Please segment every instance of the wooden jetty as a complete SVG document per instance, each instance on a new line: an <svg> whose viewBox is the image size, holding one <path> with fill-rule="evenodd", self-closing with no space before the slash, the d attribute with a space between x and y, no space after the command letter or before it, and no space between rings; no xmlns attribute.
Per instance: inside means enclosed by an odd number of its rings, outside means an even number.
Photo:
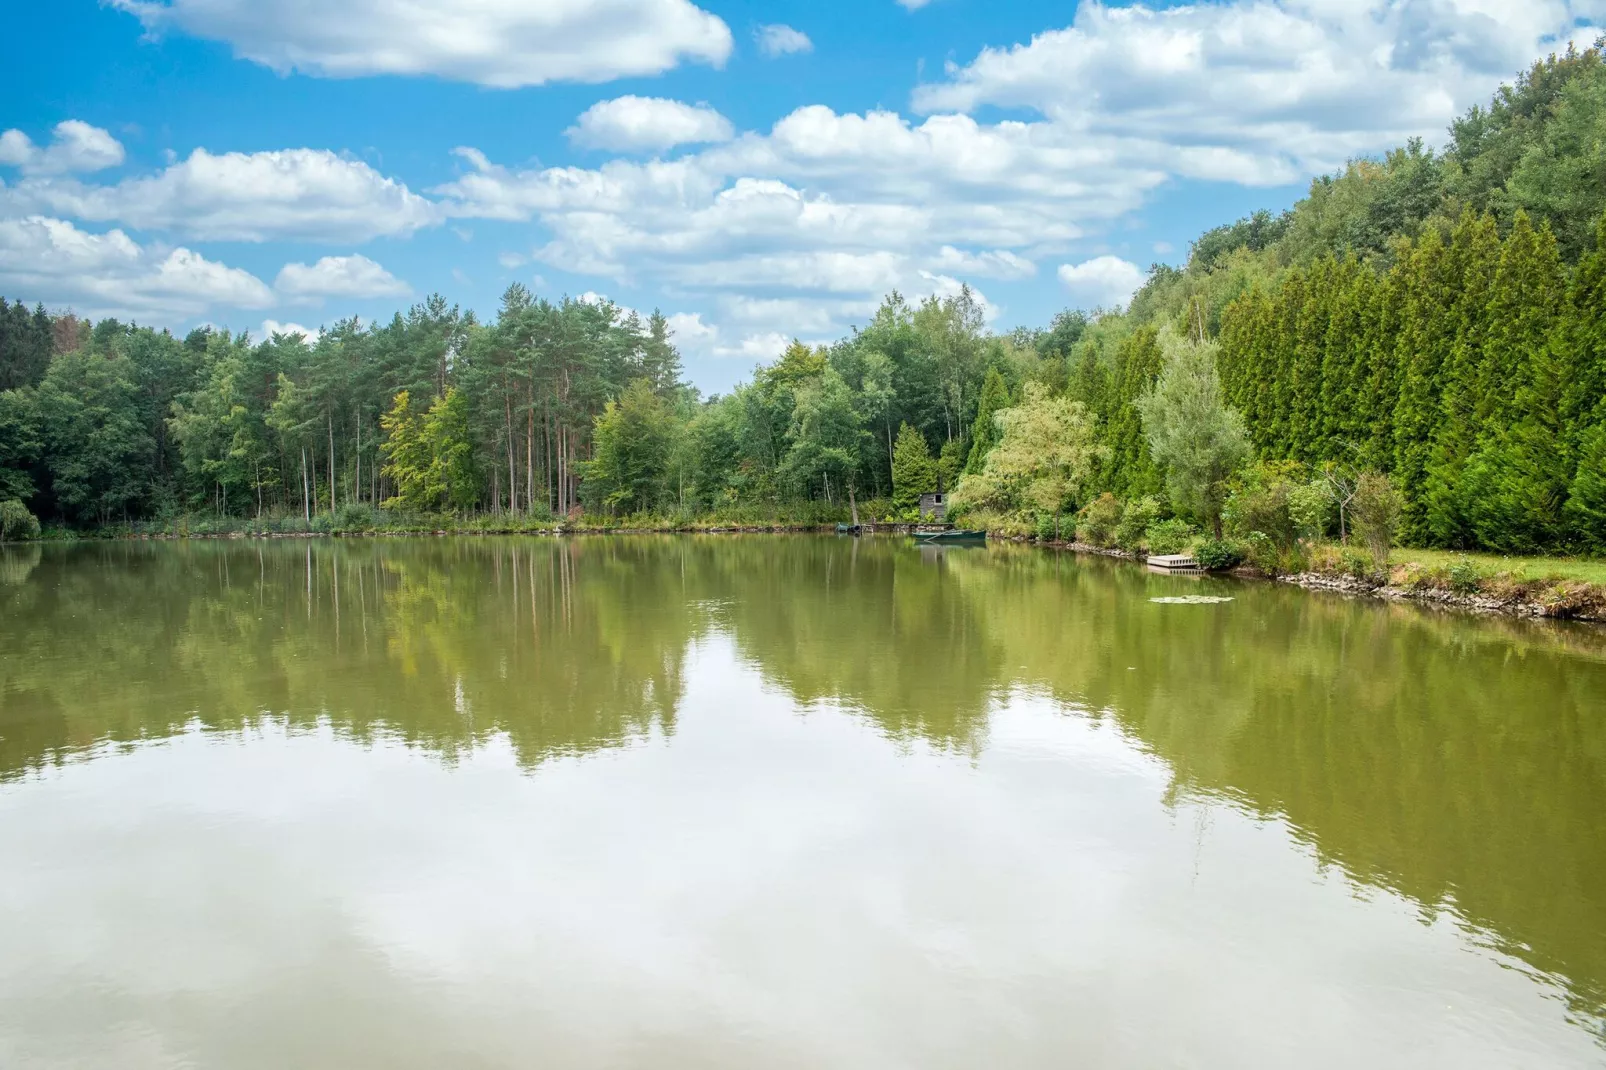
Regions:
<svg viewBox="0 0 1606 1070"><path fill-rule="evenodd" d="M1191 572L1200 571L1199 566L1195 559L1189 554L1170 554L1168 555L1152 555L1147 558L1147 563L1150 567L1170 572Z"/></svg>

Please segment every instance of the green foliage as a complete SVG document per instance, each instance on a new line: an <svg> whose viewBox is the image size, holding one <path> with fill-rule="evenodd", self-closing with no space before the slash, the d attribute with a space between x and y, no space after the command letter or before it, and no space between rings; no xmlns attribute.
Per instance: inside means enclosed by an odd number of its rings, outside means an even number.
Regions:
<svg viewBox="0 0 1606 1070"><path fill-rule="evenodd" d="M436 495L429 481L431 454L423 430L423 417L412 406L410 391L404 390L396 395L391 409L380 421L386 436L383 449L387 462L382 472L396 487L395 494L383 502L386 508L417 512L428 509Z"/></svg>
<svg viewBox="0 0 1606 1070"><path fill-rule="evenodd" d="M1154 388L1137 402L1152 456L1165 475L1166 487L1173 503L1210 526L1220 538L1222 504L1226 496L1226 481L1252 454L1240 415L1224 403L1216 368L1216 345L1206 342L1184 341L1169 333L1162 338L1166 363Z"/></svg>
<svg viewBox="0 0 1606 1070"><path fill-rule="evenodd" d="M977 415L971 431L971 445L962 474L975 474L982 470L987 455L998 443L1000 434L996 421L996 414L1010 406L1010 399L1007 385L997 367L990 367L983 383L978 404Z"/></svg>
<svg viewBox="0 0 1606 1070"><path fill-rule="evenodd" d="M33 539L40 535L40 525L38 520L21 501L14 499L0 500L0 540L11 541Z"/></svg>
<svg viewBox="0 0 1606 1070"><path fill-rule="evenodd" d="M1077 515L1076 536L1079 541L1098 547L1109 547L1115 543L1117 529L1123 518L1123 507L1114 495L1106 492L1085 505Z"/></svg>
<svg viewBox="0 0 1606 1070"><path fill-rule="evenodd" d="M1095 441L1094 431L1082 403L1063 396L1055 397L1040 383L1027 382L1020 404L999 414L1000 442L989 454L981 472L964 478L954 496L954 504L961 509L986 508L1004 512L1039 513L1056 517L1074 504L1104 451Z"/></svg>
<svg viewBox="0 0 1606 1070"><path fill-rule="evenodd" d="M1594 553L1606 553L1606 422L1590 428L1582 437L1576 472L1567 501L1566 512L1570 531L1576 543Z"/></svg>
<svg viewBox="0 0 1606 1070"><path fill-rule="evenodd" d="M475 469L473 445L470 438L468 401L464 394L454 387L449 387L444 395L434 402L423 420L423 438L430 455L428 482L432 497L438 497L444 506L455 511L467 510L474 502L478 493L478 477Z"/></svg>
<svg viewBox="0 0 1606 1070"><path fill-rule="evenodd" d="M1139 552L1145 548L1148 528L1159 519L1161 511L1159 500L1151 495L1128 500L1123 507L1120 520L1115 529L1114 536L1116 545L1129 552Z"/></svg>
<svg viewBox="0 0 1606 1070"><path fill-rule="evenodd" d="M1210 571L1222 571L1234 568L1243 563L1246 554L1240 545L1227 540L1205 539L1197 544L1193 550L1194 559L1201 568Z"/></svg>
<svg viewBox="0 0 1606 1070"><path fill-rule="evenodd" d="M1299 537L1311 540L1324 539L1332 528L1335 512L1333 496L1325 480L1320 478L1293 486L1287 492L1287 510L1296 532Z"/></svg>
<svg viewBox="0 0 1606 1070"><path fill-rule="evenodd" d="M609 524L650 512L765 517L834 511L845 496L890 499L901 516L941 481L958 507L1020 532L1106 493L1128 503L1114 528L1100 518L1100 538L1139 547L1164 505L1219 531L1263 532L1285 559L1302 539L1348 534L1358 471L1387 472L1402 501L1396 540L1461 549L1606 551L1606 174L1606 65L1597 48L1547 58L1456 122L1442 154L1414 141L1311 182L1307 195L1282 215L1259 212L1199 236L1184 267L1155 266L1124 314L1061 311L1047 328L989 335L973 292L911 303L892 292L868 321L829 347L795 343L729 394L703 399L686 384L665 316L640 316L604 301L544 300L514 284L486 323L436 294L383 322L338 321L313 340L286 334L260 340L203 327L182 338L108 319L95 324L0 300L0 499L21 500L50 524L89 526L183 514L227 527L236 518L339 526L346 505L388 502L391 522L447 508L513 529L587 507ZM1321 478L1272 481L1231 478L1250 460L1296 462Z"/></svg>
<svg viewBox="0 0 1606 1070"><path fill-rule="evenodd" d="M1246 474L1232 491L1223 509L1225 527L1235 535L1245 538L1258 532L1280 551L1293 546L1300 534L1291 504L1297 485L1286 470L1273 465L1262 464Z"/></svg>
<svg viewBox="0 0 1606 1070"><path fill-rule="evenodd" d="M968 451L964 439L953 438L944 442L937 458L937 468L941 481L941 487L946 491L955 488L963 475Z"/></svg>
<svg viewBox="0 0 1606 1070"><path fill-rule="evenodd" d="M1387 475L1370 472L1361 475L1353 505L1356 532L1366 544L1375 567L1380 570L1387 568L1389 553L1396 540L1403 514L1403 498Z"/></svg>
<svg viewBox="0 0 1606 1070"><path fill-rule="evenodd" d="M667 495L666 481L678 431L672 413L645 378L632 382L619 400L610 402L596 420L593 432L594 457L584 469L585 493L596 507L610 512L646 512L662 504Z"/></svg>
<svg viewBox="0 0 1606 1070"><path fill-rule="evenodd" d="M1451 588L1457 592L1465 594L1476 592L1481 585L1481 574L1477 567L1464 555L1460 555L1447 571Z"/></svg>
<svg viewBox="0 0 1606 1070"><path fill-rule="evenodd" d="M34 495L35 487L32 471L38 461L42 447L37 427L37 411L33 392L28 390L7 390L0 393L0 499L12 498L26 501Z"/></svg>
<svg viewBox="0 0 1606 1070"><path fill-rule="evenodd" d="M892 458L892 499L895 507L903 512L915 508L922 494L934 492L937 484L938 470L925 438L917 429L906 423L900 427Z"/></svg>
<svg viewBox="0 0 1606 1070"><path fill-rule="evenodd" d="M81 351L57 357L35 392L38 426L55 502L66 516L81 523L105 523L134 511L149 493L156 443L141 417L139 388L129 362Z"/></svg>
<svg viewBox="0 0 1606 1070"><path fill-rule="evenodd" d="M807 495L817 484L827 501L845 496L848 488L856 486L861 465L861 446L871 436L863 428L850 388L835 369L827 367L817 378L799 389L789 434L791 446L783 466L788 478Z"/></svg>
<svg viewBox="0 0 1606 1070"><path fill-rule="evenodd" d="M1149 553L1155 555L1177 554L1186 551L1193 542L1198 530L1182 518L1173 518L1158 521L1150 525L1145 534L1145 540Z"/></svg>

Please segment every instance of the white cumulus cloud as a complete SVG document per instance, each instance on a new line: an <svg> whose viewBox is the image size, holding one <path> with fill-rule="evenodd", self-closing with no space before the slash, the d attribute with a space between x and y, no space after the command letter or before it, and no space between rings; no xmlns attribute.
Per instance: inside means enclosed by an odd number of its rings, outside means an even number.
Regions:
<svg viewBox="0 0 1606 1070"><path fill-rule="evenodd" d="M79 120L65 120L54 128L52 142L47 146L39 147L21 130L11 128L0 134L0 165L15 167L28 175L49 175L70 172L92 172L120 165L125 159L125 148L107 131Z"/></svg>
<svg viewBox="0 0 1606 1070"><path fill-rule="evenodd" d="M91 316L112 315L149 321L192 318L215 308L254 309L271 307L276 301L268 287L249 272L221 264L183 247L164 250L143 247L118 228L101 234L85 232L68 221L40 216L0 219L0 288L55 306L68 306Z"/></svg>
<svg viewBox="0 0 1606 1070"><path fill-rule="evenodd" d="M1146 280L1146 273L1136 265L1113 255L1103 255L1078 264L1062 264L1056 274L1069 293L1088 307L1112 308L1125 305Z"/></svg>
<svg viewBox="0 0 1606 1070"><path fill-rule="evenodd" d="M805 33L785 24L771 24L758 26L754 32L755 41L761 53L770 57L777 57L789 54L806 53L813 50L813 43Z"/></svg>
<svg viewBox="0 0 1606 1070"><path fill-rule="evenodd" d="M732 35L724 21L685 0L400 0L109 0L111 5L136 16L151 34L177 32L228 43L237 55L284 73L295 71L318 76L427 75L503 88L537 85L555 81L590 82L659 74L689 60L721 65L732 51Z"/></svg>
<svg viewBox="0 0 1606 1070"><path fill-rule="evenodd" d="M289 263L282 268L275 282L275 290L287 299L309 303L320 303L327 298L347 298L356 299L405 296L411 292L410 287L373 260L359 255L325 257L310 265L303 263Z"/></svg>
<svg viewBox="0 0 1606 1070"><path fill-rule="evenodd" d="M576 146L626 152L667 149L677 145L728 141L734 134L732 125L722 114L707 105L691 105L675 100L630 95L596 103L588 108L565 134Z"/></svg>
<svg viewBox="0 0 1606 1070"><path fill-rule="evenodd" d="M441 220L438 207L364 163L330 151L304 148L250 153L214 154L202 149L154 174L129 178L112 185L92 185L76 179L39 177L23 180L0 195L15 208L97 222L115 222L138 228L171 231L202 240L264 241L278 239L360 241L382 236L404 235Z"/></svg>
<svg viewBox="0 0 1606 1070"><path fill-rule="evenodd" d="M321 330L308 328L292 322L282 322L271 319L263 320L260 332L260 339L270 339L277 335L301 335L309 346L318 341L322 334Z"/></svg>
<svg viewBox="0 0 1606 1070"><path fill-rule="evenodd" d="M1029 43L984 49L969 64L948 63L945 81L918 87L913 100L917 112L970 112L987 105L1030 108L1086 136L1108 136L1145 159L1156 145L1166 146L1174 173L1188 177L1256 184L1282 183L1341 166L1348 158L1399 143L1410 136L1441 137L1450 120L1528 63L1582 32L1582 20L1602 13L1598 0L1349 0L1261 0L1160 7L1142 4L1113 6L1091 0L1078 6L1071 26L1039 33Z"/></svg>

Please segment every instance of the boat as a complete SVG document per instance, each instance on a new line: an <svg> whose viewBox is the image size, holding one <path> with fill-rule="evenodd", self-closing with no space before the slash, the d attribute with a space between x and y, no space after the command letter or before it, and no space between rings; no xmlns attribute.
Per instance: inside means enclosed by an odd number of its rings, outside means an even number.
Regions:
<svg viewBox="0 0 1606 1070"><path fill-rule="evenodd" d="M958 543L972 543L985 542L987 535L986 530L960 530L956 529L926 533L916 533L917 542L921 545L936 545Z"/></svg>
<svg viewBox="0 0 1606 1070"><path fill-rule="evenodd" d="M835 526L836 535L858 535L862 532L860 525L839 522Z"/></svg>

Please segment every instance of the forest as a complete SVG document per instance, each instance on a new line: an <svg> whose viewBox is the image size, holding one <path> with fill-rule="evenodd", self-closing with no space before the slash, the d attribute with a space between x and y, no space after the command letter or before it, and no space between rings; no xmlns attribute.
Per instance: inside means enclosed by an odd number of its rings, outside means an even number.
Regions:
<svg viewBox="0 0 1606 1070"><path fill-rule="evenodd" d="M1606 553L1606 71L1600 44L1543 60L1453 123L1441 151L1415 141L1321 178L1284 214L1259 213L1200 235L1180 268L1157 263L1125 309L1066 310L1044 328L992 333L970 291L913 303L893 292L865 324L828 346L793 345L731 393L704 398L686 383L666 320L595 301L541 299L515 284L488 321L435 296L384 323L337 322L314 339L195 330L185 335L0 300L0 521L6 533L242 524L331 531L438 515L509 530L580 518L821 522L862 510L876 518L907 519L919 494L946 485L962 520L990 528L1132 546L1168 543L1200 529L1276 556L1300 537L1345 536L1369 523L1414 546L1516 553Z"/></svg>

